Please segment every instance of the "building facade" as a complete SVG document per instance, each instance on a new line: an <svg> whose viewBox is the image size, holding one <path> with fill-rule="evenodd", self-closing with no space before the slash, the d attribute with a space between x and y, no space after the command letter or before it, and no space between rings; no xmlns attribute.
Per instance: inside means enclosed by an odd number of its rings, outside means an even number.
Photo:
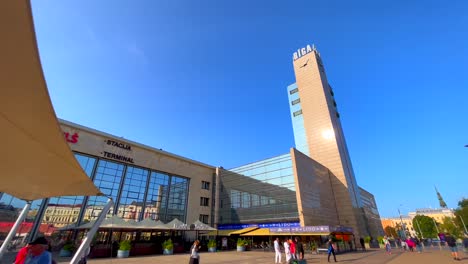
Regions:
<svg viewBox="0 0 468 264"><path fill-rule="evenodd" d="M327 225L336 226L340 224L338 217L337 208L331 184L332 173L323 166L292 147L289 153L228 170L220 169L217 175L217 180L219 188L219 208L217 205L218 226L239 224L253 224L260 225L271 224L303 226L322 226Z"/></svg>
<svg viewBox="0 0 468 264"><path fill-rule="evenodd" d="M116 203L107 216L116 215L126 220L139 221L149 218L167 223L176 218L185 223L192 223L198 220L215 227L249 224L259 225L308 227L315 226L336 226L338 231L342 227L351 227L356 237L370 235L376 237L382 233L379 227L380 218L373 195L357 185L340 122L332 89L327 80L320 56L316 49L308 46L294 54L293 60L296 82L288 87L289 102L296 146L286 154L227 170L209 165L63 120L60 121L64 136L80 165L105 196L77 196L56 197L33 202L27 221L33 223L32 234L39 232L50 234L57 229L79 225L97 219L109 197ZM0 192L0 219L15 219L24 202Z"/></svg>
<svg viewBox="0 0 468 264"><path fill-rule="evenodd" d="M34 201L27 219L36 226L47 225L49 231L68 226L76 226L97 219L108 199L112 198L115 203L114 209L109 212L109 216L116 215L126 220L140 221L149 218L167 223L176 218L185 223L192 223L198 220L213 226L213 182L216 168L208 165L105 133L66 121L60 120L61 126L65 138L82 168L105 196L73 196L57 197ZM19 210L25 203L7 194L1 194L0 201L0 211L2 220L12 222L18 215Z"/></svg>
<svg viewBox="0 0 468 264"><path fill-rule="evenodd" d="M395 229L401 238L402 237L411 236L416 237L416 231L411 218L407 216L400 216L402 217L382 218L381 221L382 227L385 231L385 228L389 226ZM401 233L401 229L405 231L405 234Z"/></svg>
<svg viewBox="0 0 468 264"><path fill-rule="evenodd" d="M368 227L367 233L376 235L381 236L385 235L384 231L382 227L380 216L375 199L373 194L360 187L359 187L361 199L363 205L362 210L363 208L367 229Z"/></svg>
<svg viewBox="0 0 468 264"><path fill-rule="evenodd" d="M313 46L308 45L293 54L293 65L296 79L295 83L287 87L289 99L291 115L296 143L296 148L314 160L326 167L336 176L332 180L333 189L339 212L340 221L345 225L353 227L360 236L368 233L360 194L352 166L340 120L340 116L338 112L333 90L328 81L320 54Z"/></svg>
<svg viewBox="0 0 468 264"><path fill-rule="evenodd" d="M417 215L424 215L433 218L436 222L441 223L443 222L444 218L448 217L449 218L454 218L455 216L454 212L452 209L444 208L438 208L434 209L430 208L424 208L422 209L417 209L416 211L407 213L409 214L407 215L412 219Z"/></svg>

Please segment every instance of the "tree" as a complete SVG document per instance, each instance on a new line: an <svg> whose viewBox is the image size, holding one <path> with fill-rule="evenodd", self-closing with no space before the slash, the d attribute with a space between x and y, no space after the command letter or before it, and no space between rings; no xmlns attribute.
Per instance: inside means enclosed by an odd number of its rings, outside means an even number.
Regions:
<svg viewBox="0 0 468 264"><path fill-rule="evenodd" d="M468 228L468 199L464 198L458 203L458 207L459 206L455 211L454 213L455 215L455 222L457 226L462 227L461 229L463 230L467 230L463 227L463 223L467 225L464 227ZM462 220L460 219L463 219L463 221Z"/></svg>
<svg viewBox="0 0 468 264"><path fill-rule="evenodd" d="M398 237L396 230L396 229L390 226L386 226L384 230L386 235L390 237L394 237L394 238Z"/></svg>
<svg viewBox="0 0 468 264"><path fill-rule="evenodd" d="M444 217L441 225L440 226L440 231L446 233L448 233L447 232L451 234L455 237L458 238L458 237L462 237L461 235L462 233L460 228L455 223L453 218L449 217Z"/></svg>
<svg viewBox="0 0 468 264"><path fill-rule="evenodd" d="M412 223L413 221L413 227L415 227L416 232L419 237L430 238L437 238L437 230L434 223L435 223L434 219L430 217L423 215L417 215L413 218Z"/></svg>

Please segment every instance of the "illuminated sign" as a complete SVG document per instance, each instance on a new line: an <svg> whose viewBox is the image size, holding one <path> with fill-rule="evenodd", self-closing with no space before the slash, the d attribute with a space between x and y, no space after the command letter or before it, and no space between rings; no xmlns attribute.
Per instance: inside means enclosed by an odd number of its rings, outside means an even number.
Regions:
<svg viewBox="0 0 468 264"><path fill-rule="evenodd" d="M309 53L313 51L312 47L309 45L308 45L304 48L298 49L297 51L293 53L293 59L294 61Z"/></svg>

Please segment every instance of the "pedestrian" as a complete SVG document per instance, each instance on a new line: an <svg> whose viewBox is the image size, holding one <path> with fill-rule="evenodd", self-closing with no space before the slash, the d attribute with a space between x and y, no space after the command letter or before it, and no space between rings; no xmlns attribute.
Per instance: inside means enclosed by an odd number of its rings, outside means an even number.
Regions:
<svg viewBox="0 0 468 264"><path fill-rule="evenodd" d="M18 252L14 262L14 264L24 264L25 261L30 249L31 245L31 244L28 243L27 245L20 249L20 251Z"/></svg>
<svg viewBox="0 0 468 264"><path fill-rule="evenodd" d="M277 237L275 241L274 242L275 258L275 263L281 263L282 256L281 252L280 243L281 243L278 237Z"/></svg>
<svg viewBox="0 0 468 264"><path fill-rule="evenodd" d="M416 246L417 252L420 253L422 252L422 241L420 240L416 237L414 239Z"/></svg>
<svg viewBox="0 0 468 264"><path fill-rule="evenodd" d="M365 251L366 250L365 246L365 242L363 238L361 236L359 240L362 250Z"/></svg>
<svg viewBox="0 0 468 264"><path fill-rule="evenodd" d="M297 237L295 238L296 244L296 250L298 257L298 259L303 260L304 258L304 249L303 244L300 239L301 238Z"/></svg>
<svg viewBox="0 0 468 264"><path fill-rule="evenodd" d="M413 238L408 236L406 242L406 243L408 247L410 252L413 252L414 250L415 245L412 239Z"/></svg>
<svg viewBox="0 0 468 264"><path fill-rule="evenodd" d="M407 245L404 239L405 238L401 239L401 246L404 252L405 251L406 251L407 248L406 247Z"/></svg>
<svg viewBox="0 0 468 264"><path fill-rule="evenodd" d="M290 249L290 246L287 239L285 239L284 246L286 261L286 263L289 263L291 261L292 257Z"/></svg>
<svg viewBox="0 0 468 264"><path fill-rule="evenodd" d="M450 233L446 233L445 239L448 246L449 246L451 253L451 254L455 261L456 260L461 260L458 255L458 249L456 244L456 240Z"/></svg>
<svg viewBox="0 0 468 264"><path fill-rule="evenodd" d="M191 248L190 252L191 252L189 264L199 264L200 262L200 257L198 251L199 253L200 246L200 242L199 240L195 240Z"/></svg>
<svg viewBox="0 0 468 264"><path fill-rule="evenodd" d="M384 236L383 241L386 251L386 253L390 255L391 253L392 255L391 250L391 245L389 240L387 236Z"/></svg>
<svg viewBox="0 0 468 264"><path fill-rule="evenodd" d="M43 237L39 237L30 243L30 245L29 252L24 262L24 264L52 264L52 259L51 254L48 250L47 252L48 246L48 241Z"/></svg>
<svg viewBox="0 0 468 264"><path fill-rule="evenodd" d="M328 262L330 262L330 256L333 254L334 261L337 262L336 257L335 251L332 239L330 238L327 243L328 253Z"/></svg>
<svg viewBox="0 0 468 264"><path fill-rule="evenodd" d="M294 240L290 239L289 238L290 249L291 255L293 259L297 259L296 248L296 244Z"/></svg>

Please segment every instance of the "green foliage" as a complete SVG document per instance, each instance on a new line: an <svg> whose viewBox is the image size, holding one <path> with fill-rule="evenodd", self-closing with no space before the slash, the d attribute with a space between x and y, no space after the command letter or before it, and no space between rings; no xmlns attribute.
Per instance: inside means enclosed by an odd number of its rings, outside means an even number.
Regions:
<svg viewBox="0 0 468 264"><path fill-rule="evenodd" d="M216 241L214 240L209 240L208 245L207 244L208 248L216 248Z"/></svg>
<svg viewBox="0 0 468 264"><path fill-rule="evenodd" d="M68 242L61 248L64 250L73 252L76 248L74 244L72 242Z"/></svg>
<svg viewBox="0 0 468 264"><path fill-rule="evenodd" d="M165 240L162 245L163 249L170 250L174 249L173 248L173 243L171 239L167 239L169 240Z"/></svg>
<svg viewBox="0 0 468 264"><path fill-rule="evenodd" d="M456 225L453 218L448 217L444 217L442 223L439 228L440 228L440 231L445 233L449 232L451 234L456 238L462 237L462 232L460 228Z"/></svg>
<svg viewBox="0 0 468 264"><path fill-rule="evenodd" d="M464 230L463 223L466 224L466 228L468 229L468 199L463 198L462 200L458 202L459 207L455 210L455 219L454 219L457 226L461 228L460 229ZM462 220L463 218L463 222Z"/></svg>
<svg viewBox="0 0 468 264"><path fill-rule="evenodd" d="M418 235L418 237L431 238L437 238L437 230L435 224L434 225L435 222L433 218L423 215L416 215L413 219L413 226L415 230Z"/></svg>
<svg viewBox="0 0 468 264"><path fill-rule="evenodd" d="M243 247L248 245L248 241L244 239L238 238L237 242L237 246Z"/></svg>
<svg viewBox="0 0 468 264"><path fill-rule="evenodd" d="M383 236L378 236L377 239L379 243L380 244L384 244L383 240Z"/></svg>
<svg viewBox="0 0 468 264"><path fill-rule="evenodd" d="M365 243L370 243L371 239L371 237L370 236L366 236L364 239Z"/></svg>
<svg viewBox="0 0 468 264"><path fill-rule="evenodd" d="M130 250L131 248L131 242L128 240L124 240L120 242L119 245L119 250L126 251Z"/></svg>
<svg viewBox="0 0 468 264"><path fill-rule="evenodd" d="M384 230L386 235L390 237L393 237L394 238L398 237L396 230L396 229L390 226L386 226Z"/></svg>

